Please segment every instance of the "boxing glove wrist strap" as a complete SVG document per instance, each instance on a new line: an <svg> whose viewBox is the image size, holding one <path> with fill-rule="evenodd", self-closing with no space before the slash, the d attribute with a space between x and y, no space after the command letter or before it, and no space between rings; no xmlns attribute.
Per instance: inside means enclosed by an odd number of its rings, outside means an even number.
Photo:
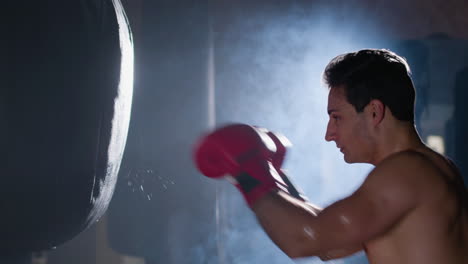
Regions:
<svg viewBox="0 0 468 264"><path fill-rule="evenodd" d="M267 170L262 170L263 177L258 177L258 170L255 178L248 172L242 172L238 174L234 177L230 176L227 176L226 179L236 186L243 195L247 203L251 207L259 199L268 193L272 191L277 191L281 190L287 193L289 193L287 186L274 168L272 166Z"/></svg>

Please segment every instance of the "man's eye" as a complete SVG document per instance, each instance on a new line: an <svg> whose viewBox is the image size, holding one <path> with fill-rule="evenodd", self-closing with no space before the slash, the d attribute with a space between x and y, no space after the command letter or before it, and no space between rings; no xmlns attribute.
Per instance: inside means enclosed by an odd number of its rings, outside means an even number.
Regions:
<svg viewBox="0 0 468 264"><path fill-rule="evenodd" d="M333 115L332 117L334 120L338 120L341 118L338 116Z"/></svg>

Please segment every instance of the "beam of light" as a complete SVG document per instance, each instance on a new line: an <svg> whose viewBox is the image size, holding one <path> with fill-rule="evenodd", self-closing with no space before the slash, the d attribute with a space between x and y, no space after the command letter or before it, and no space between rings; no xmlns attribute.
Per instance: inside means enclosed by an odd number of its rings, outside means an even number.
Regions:
<svg viewBox="0 0 468 264"><path fill-rule="evenodd" d="M215 128L216 124L216 112L215 89L215 52L213 30L213 21L210 15L208 25L208 47L207 70L207 105L208 127L210 130ZM225 223L223 220L225 215L224 211L222 206L221 208L222 194L221 186L216 185L215 190L215 210L216 232L216 245L218 261L221 264L225 263L225 251L224 253L225 246L223 243L223 239L225 227Z"/></svg>
<svg viewBox="0 0 468 264"><path fill-rule="evenodd" d="M352 193L362 182L372 166L360 164L349 165L344 162L342 154L336 148L334 143L329 143L324 140L326 125L328 118L326 111L328 89L322 85L321 76L326 65L335 55L364 48L389 48L387 44L374 34L373 25L367 21L348 21L344 24L339 24L333 12L322 12L315 10L312 15L303 10L292 9L273 14L260 13L256 16L243 17L228 27L229 35L225 36L226 43L218 43L216 55L220 57L225 64L223 70L216 73L217 88L216 93L217 104L223 107L217 113L218 123L238 122L252 124L282 133L290 139L294 147L288 152L284 167L300 189L302 189L311 202L321 206L325 206ZM235 256L229 256L229 260L235 263L293 263L269 239L262 230L240 196L234 188L226 187L223 204L227 212L225 239L226 252L237 252ZM304 258L300 263L323 263L315 258ZM349 263L340 259L334 263Z"/></svg>
<svg viewBox="0 0 468 264"><path fill-rule="evenodd" d="M208 50L207 73L208 103L208 125L210 129L214 128L216 124L215 98L215 71L214 52L214 48L213 31L211 18L209 23L208 42Z"/></svg>

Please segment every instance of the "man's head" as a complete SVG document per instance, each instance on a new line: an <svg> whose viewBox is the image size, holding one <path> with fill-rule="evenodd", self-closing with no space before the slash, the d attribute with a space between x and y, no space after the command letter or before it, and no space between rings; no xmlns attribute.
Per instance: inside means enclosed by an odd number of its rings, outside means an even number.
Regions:
<svg viewBox="0 0 468 264"><path fill-rule="evenodd" d="M360 162L372 162L378 150L377 132L384 119L391 119L398 123L413 125L415 92L411 78L409 68L405 60L394 53L386 50L363 50L338 56L327 65L324 74L324 80L330 90L328 105L328 112L330 116L326 136L326 141L335 141L337 145L344 154L345 161L349 163Z"/></svg>
<svg viewBox="0 0 468 264"><path fill-rule="evenodd" d="M388 107L395 118L401 121L414 122L414 112L415 90L410 75L410 70L406 60L391 51L385 50L375 50L367 49L341 55L334 58L327 66L324 72L324 80L330 89L338 87L344 88L345 94L349 103L353 105L358 113L362 112L365 106L373 99L380 100L384 105Z"/></svg>

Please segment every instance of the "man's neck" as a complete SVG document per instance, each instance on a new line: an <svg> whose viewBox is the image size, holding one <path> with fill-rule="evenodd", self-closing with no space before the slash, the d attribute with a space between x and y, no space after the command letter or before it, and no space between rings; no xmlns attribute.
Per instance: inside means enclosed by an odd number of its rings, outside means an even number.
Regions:
<svg viewBox="0 0 468 264"><path fill-rule="evenodd" d="M388 128L388 127L381 130L380 141L378 141L376 155L374 155L374 159L372 162L373 165L376 165L386 158L393 154L403 151L408 150L416 150L425 147L425 145L422 141L420 137L413 124L401 122Z"/></svg>

